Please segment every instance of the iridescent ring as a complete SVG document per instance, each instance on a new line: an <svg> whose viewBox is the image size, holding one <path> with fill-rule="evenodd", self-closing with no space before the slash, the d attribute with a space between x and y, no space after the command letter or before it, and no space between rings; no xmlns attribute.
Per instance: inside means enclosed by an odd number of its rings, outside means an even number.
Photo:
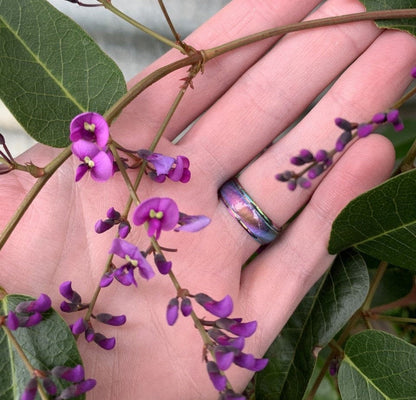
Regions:
<svg viewBox="0 0 416 400"><path fill-rule="evenodd" d="M262 245L275 241L282 229L274 225L272 221L259 207L241 186L237 178L233 178L226 182L225 182L219 190L219 196L227 208L229 212L254 239Z"/></svg>

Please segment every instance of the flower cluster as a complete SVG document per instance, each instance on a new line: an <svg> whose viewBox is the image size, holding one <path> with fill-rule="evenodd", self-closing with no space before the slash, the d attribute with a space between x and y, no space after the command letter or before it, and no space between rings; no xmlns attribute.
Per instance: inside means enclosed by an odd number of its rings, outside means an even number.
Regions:
<svg viewBox="0 0 416 400"><path fill-rule="evenodd" d="M178 296L169 301L166 314L168 324L173 325L177 320L179 313L179 297L181 301L180 309L183 316L187 316L191 314L192 310L191 298L195 299L197 303L214 316L219 317L219 319L212 321L200 320L201 324L209 327L207 333L213 342L207 346L207 350L212 354L212 360L206 359L207 372L214 386L221 394L221 399L244 399L244 397L236 394L231 390L227 388L227 380L224 373L233 363L238 366L253 371L259 371L265 368L268 362L268 359L257 359L251 354L244 353L245 338L250 337L256 330L258 322L254 321L244 323L241 318L228 318L233 310L233 303L231 298L228 294L221 301L216 301L209 296L203 293L191 296L187 290L183 290Z"/></svg>
<svg viewBox="0 0 416 400"><path fill-rule="evenodd" d="M82 163L78 167L76 173L75 180L78 181L85 175L87 171L90 171L91 176L95 181L102 182L108 180L114 173L114 161L111 152L107 149L107 145L109 138L109 128L107 122L100 114L92 112L86 112L76 116L71 122L70 127L70 139L72 142L72 152L79 158Z"/></svg>
<svg viewBox="0 0 416 400"><path fill-rule="evenodd" d="M6 321L6 325L9 329L14 331L20 327L30 327L36 325L42 321L42 313L48 311L51 307L51 299L45 294L41 294L38 299L31 301L23 301L17 305L14 311L9 311Z"/></svg>
<svg viewBox="0 0 416 400"><path fill-rule="evenodd" d="M362 138L366 137L375 131L377 127L383 124L390 123L396 131L402 130L404 126L399 114L398 110L394 109L386 113L376 113L369 122L359 124L348 121L342 118L335 118L335 124L343 131L337 139L333 150L329 151L320 148L314 155L309 149L302 149L297 156L293 156L290 160L291 164L297 166L307 166L301 172L297 173L293 170L289 170L279 173L275 176L278 181L287 182L288 190L295 190L298 185L304 189L311 187L311 181L322 174L328 167L332 165L334 155L343 151L348 144L355 138Z"/></svg>
<svg viewBox="0 0 416 400"><path fill-rule="evenodd" d="M131 229L130 223L126 219L121 217L121 214L112 207L107 211L107 219L103 220L99 220L95 225L95 229L96 233L102 233L110 229L115 225L118 225L118 233L120 237L124 239L129 233Z"/></svg>
<svg viewBox="0 0 416 400"><path fill-rule="evenodd" d="M50 371L45 371L35 370L35 374L28 382L22 395L21 400L35 400L38 390L38 381L41 381L43 387L48 394L52 396L58 396L53 399L60 400L75 398L94 388L96 384L95 379L85 379L85 374L82 365L78 365L74 367L56 366ZM59 393L56 385L52 378L62 379L63 380L71 383L72 384L64 389Z"/></svg>
<svg viewBox="0 0 416 400"><path fill-rule="evenodd" d="M87 342L94 342L104 349L109 350L113 349L116 343L114 337L107 338L101 333L95 331L90 320L88 322L82 317L75 321L75 323L70 325L70 329L74 335L79 335L83 333ZM89 307L89 304L83 304L80 294L72 289L72 284L69 280L61 284L59 290L62 296L68 300L61 303L60 307L62 312L74 312L83 310ZM91 317L96 320L102 323L113 326L122 326L126 321L125 315L115 316L108 313L101 313L96 315L92 314Z"/></svg>

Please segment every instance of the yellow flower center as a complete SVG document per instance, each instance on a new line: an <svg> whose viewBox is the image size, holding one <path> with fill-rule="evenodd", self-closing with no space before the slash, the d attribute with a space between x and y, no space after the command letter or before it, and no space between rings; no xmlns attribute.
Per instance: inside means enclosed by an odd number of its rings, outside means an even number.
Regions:
<svg viewBox="0 0 416 400"><path fill-rule="evenodd" d="M151 209L149 213L150 218L162 219L164 214L163 211L160 211L156 212L155 210Z"/></svg>
<svg viewBox="0 0 416 400"><path fill-rule="evenodd" d="M94 161L87 156L84 159L84 163L88 165L89 168L93 168L95 165Z"/></svg>
<svg viewBox="0 0 416 400"><path fill-rule="evenodd" d="M95 124L89 124L88 122L84 122L84 128L86 131L93 132L94 134L95 130L95 126L96 128Z"/></svg>
<svg viewBox="0 0 416 400"><path fill-rule="evenodd" d="M138 263L138 261L134 259L130 259L132 258L128 255L126 255L125 258L125 260L131 264L135 267L137 267Z"/></svg>

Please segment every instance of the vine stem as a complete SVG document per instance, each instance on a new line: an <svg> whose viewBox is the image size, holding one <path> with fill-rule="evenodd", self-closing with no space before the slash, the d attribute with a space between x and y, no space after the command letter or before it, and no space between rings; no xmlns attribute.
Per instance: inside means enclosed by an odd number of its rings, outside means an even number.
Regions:
<svg viewBox="0 0 416 400"><path fill-rule="evenodd" d="M36 369L34 368L24 352L22 348L14 336L8 328L3 323L2 328L6 335L8 339L12 344L31 376L35 376L35 371ZM38 387L38 392L42 400L47 400L50 398L49 397L45 392L43 388L38 381L37 383Z"/></svg>
<svg viewBox="0 0 416 400"><path fill-rule="evenodd" d="M124 20L136 28L137 28L147 34L172 48L178 49L181 53L185 54L184 50L181 46L160 34L145 26L140 23L127 15L113 5L110 1L106 0L98 0L105 8Z"/></svg>

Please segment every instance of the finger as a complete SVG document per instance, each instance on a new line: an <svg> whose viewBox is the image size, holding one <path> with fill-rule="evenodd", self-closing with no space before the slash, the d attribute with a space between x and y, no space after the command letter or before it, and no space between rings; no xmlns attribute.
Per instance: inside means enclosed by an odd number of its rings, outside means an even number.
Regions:
<svg viewBox="0 0 416 400"><path fill-rule="evenodd" d="M240 298L244 312L248 318L258 318L260 331L260 337L266 341L262 350L264 351L280 330L310 287L318 280L333 261L334 256L328 254L327 247L332 223L336 216L347 203L361 193L371 188L388 177L394 164L394 150L388 139L374 134L366 140L355 143L352 147L339 161L319 186L306 207L275 245L267 249L246 268L242 274ZM297 197L294 192L291 197Z"/></svg>
<svg viewBox="0 0 416 400"><path fill-rule="evenodd" d="M254 7L252 0L234 0L186 39L186 43L198 50L205 49L266 29L299 21L307 15L319 2L318 0L304 0L300 3L289 0L284 0L277 2L270 0L256 2ZM195 90L188 90L168 128L165 137L171 139L175 137L215 101L223 92L229 88L242 73L260 57L276 42L277 38L272 38L238 50L215 59L206 64L203 75L194 79ZM127 107L114 125L113 135L117 140L123 138L123 142L127 147L127 142L145 147L152 139L159 128L182 84L181 79L187 76L186 69L182 69L171 74L144 91ZM130 87L155 70L184 57L176 50L171 50L133 79L130 83Z"/></svg>
<svg viewBox="0 0 416 400"><path fill-rule="evenodd" d="M371 21L321 28L287 35L265 56L240 78L232 88L206 113L185 138L183 144L193 148L191 152L206 163L215 163L213 173L220 180L226 175L231 176L241 169L296 119L313 100L352 62L367 48L380 32ZM365 10L359 1L332 0L324 3L309 19L315 19L323 17L359 12Z"/></svg>
<svg viewBox="0 0 416 400"><path fill-rule="evenodd" d="M294 197L292 192L288 191L285 185L277 182L274 177L275 173L291 168L288 159L302 148L309 148L314 153L321 148L331 150L339 133L333 122L334 117L340 116L360 122L370 119L373 114L387 108L402 92L410 80L410 70L416 55L416 41L407 34L390 31L382 34L374 43L340 78L327 94L301 122L287 135L270 148L267 152L245 170L239 178L243 187L264 212L279 226L288 221L308 200L313 190L299 189ZM233 217L228 214L224 205L220 202L219 207L223 210L224 216L223 225L228 232L232 232L234 240L242 250L242 256L245 260L258 245L246 232ZM373 83L377 76L377 90ZM320 181L318 177L314 186Z"/></svg>

